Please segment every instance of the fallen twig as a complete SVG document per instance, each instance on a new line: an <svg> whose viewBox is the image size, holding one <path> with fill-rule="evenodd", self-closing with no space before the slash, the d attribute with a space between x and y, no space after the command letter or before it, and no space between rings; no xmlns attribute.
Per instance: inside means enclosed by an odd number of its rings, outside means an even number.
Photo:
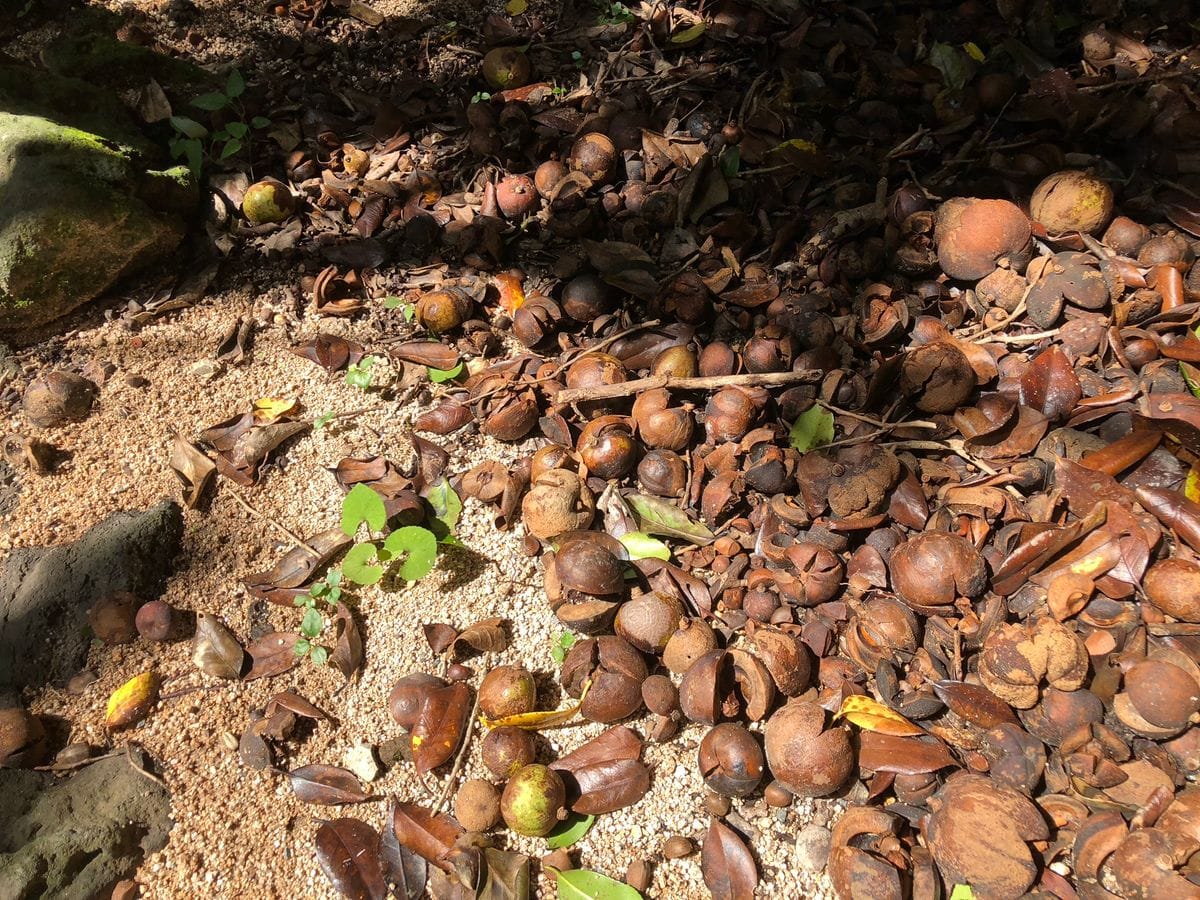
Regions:
<svg viewBox="0 0 1200 900"><path fill-rule="evenodd" d="M650 376L616 384L561 390L555 397L555 403L563 404L628 396L659 388L678 390L711 390L729 387L776 386L819 381L824 375L820 370L800 370L802 371L767 373L752 373L721 376L677 377L665 375Z"/></svg>
<svg viewBox="0 0 1200 900"><path fill-rule="evenodd" d="M295 545L300 547L314 558L321 559L321 554L319 553L295 533L272 517L260 512L241 496L238 491L230 488L231 495L239 505L256 517L268 523L292 540Z"/></svg>

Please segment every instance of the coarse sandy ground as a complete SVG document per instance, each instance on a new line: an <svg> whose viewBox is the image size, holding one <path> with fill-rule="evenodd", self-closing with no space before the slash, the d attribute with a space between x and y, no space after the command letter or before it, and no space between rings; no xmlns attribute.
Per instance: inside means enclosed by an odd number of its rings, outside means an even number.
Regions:
<svg viewBox="0 0 1200 900"><path fill-rule="evenodd" d="M228 742L245 728L248 713L278 690L293 689L336 717L290 745L285 765L336 764L357 739L377 744L399 734L386 709L387 690L398 677L417 670L438 671L419 628L423 622L447 622L461 628L482 617L501 616L512 622L513 645L498 661L522 662L539 676L544 707L561 702L549 643L562 631L544 599L538 563L523 554L519 534L496 531L487 510L468 499L458 534L470 552L448 552L431 575L410 589L388 594L376 588L358 592L358 605L365 628L366 662L359 681L343 687L340 673L304 664L288 674L247 684L215 683L198 672L190 661L190 643L95 646L88 663L99 679L77 697L50 685L33 698L33 711L69 720L72 739L108 745L102 722L106 697L128 678L152 666L168 679L167 692L196 684L207 688L163 702L147 720L114 740L139 742L156 758L171 792L175 825L167 846L148 860L137 877L149 897L336 897L314 859L312 841L318 818L336 813L296 801L283 777L244 768ZM229 322L252 307L268 321L273 312L246 287L228 287L191 310L154 322L134 335L120 323L92 321L53 345L30 349L26 362L82 365L93 359L117 366L89 420L42 434L73 457L56 475L23 478L16 512L5 520L0 548L70 541L113 510L144 507L179 492L167 462L173 432L189 436L263 396L299 396L308 411L348 411L365 405L362 393L287 350L317 329L355 334L353 324L280 312L260 332L249 360L208 383L192 366L209 358ZM705 896L698 855L662 862L661 843L672 833L701 838L707 825L694 757L703 729L691 725L667 745L647 745L655 776L650 793L633 808L602 816L579 846L580 864L619 878L634 858L657 860L650 896L669 898ZM208 511L187 511L184 545L164 598L178 608L219 614L244 641L257 623L239 577L270 567L290 541L233 500L234 485L221 481ZM241 493L260 512L305 535L336 525L342 494L328 469L344 456L382 454L405 461L413 406L384 408L292 441L257 486ZM758 802L735 806L753 831L762 870L761 896L819 896L826 892L825 879L793 863L793 836L805 824L830 818L832 804L800 802L783 814ZM441 440L452 455L451 472L462 472L484 457L511 460L531 448L472 436ZM399 764L372 786L381 795L429 801L408 765ZM602 729L591 725L546 733L551 748L567 751ZM279 630L295 629L297 614L273 606L266 614ZM383 803L342 810L381 826ZM534 857L546 852L542 840L501 838ZM473 751L465 774L486 775ZM7 428L26 431L18 413ZM554 896L548 882L541 881L543 895Z"/></svg>
<svg viewBox="0 0 1200 900"><path fill-rule="evenodd" d="M468 550L445 553L434 573L412 588L391 594L372 588L356 595L367 648L361 678L346 686L337 672L304 664L288 674L247 684L213 683L193 667L189 642L154 645L142 641L116 648L93 646L88 666L99 678L77 697L52 684L29 699L34 712L68 720L72 739L98 745L135 741L150 751L171 791L175 824L167 846L148 860L136 877L148 897L274 898L336 896L314 859L313 837L319 818L353 814L381 827L384 803L334 810L299 803L282 776L242 767L233 745L254 710L277 690L293 689L336 717L289 744L282 765L337 764L356 740L376 745L400 734L386 710L386 694L398 676L439 665L420 633L422 622L447 622L461 628L490 615L511 620L513 643L497 662L522 662L539 676L545 709L562 701L549 645L562 630L543 598L539 565L523 553L519 533L497 531L487 510L468 499L458 534ZM114 510L148 507L164 495L178 497L179 487L167 463L173 433L189 437L265 396L297 396L312 416L373 405L358 391L287 350L319 330L355 336L372 351L369 326L316 316L295 300L296 270L244 256L228 261L210 295L196 308L158 318L136 332L89 309L21 351L26 378L44 366L80 367L102 360L115 366L88 421L40 434L72 458L50 476L20 475L17 507L0 525L0 549L71 541ZM235 502L233 484L221 480L210 509L186 512L184 545L164 598L178 608L219 614L245 643L254 629L295 630L299 613L275 607L255 610L238 579L271 566L291 543L267 518L305 535L336 525L342 494L329 470L342 456L384 454L401 464L407 460L409 425L420 401L401 409L392 404L289 442L256 487L240 492L259 517ZM620 879L629 863L642 857L655 861L650 897L705 897L698 853L682 860L663 861L660 845L673 833L701 839L708 824L694 757L703 729L691 725L668 744L646 747L655 774L649 795L632 808L603 816L578 846L579 864ZM162 41L205 65L240 60L268 73L278 70L267 49L273 36L297 34L294 22L265 17L256 2L198 2L187 29L169 27L165 3L140 0L108 8L143 18ZM799 802L786 811L771 810L761 801L734 805L759 857L762 897L829 896L828 879L795 861L794 836L805 824L828 822L838 804ZM110 739L102 727L105 699L123 681L152 666L168 680L167 693L192 686L204 688L165 701L141 724ZM262 323L249 358L210 381L202 371L231 322L249 313ZM330 68L364 91L403 70L404 61L381 54L337 52ZM451 452L451 473L461 473L484 458L512 460L535 445L502 445L476 434L439 440ZM400 763L371 787L382 797L431 801L409 766ZM387 15L483 16L483 6L468 2L428 10L408 0L381 0L374 5ZM547 733L547 752L572 749L602 729L591 725ZM53 22L20 36L3 50L30 59L56 29ZM364 29L346 21L329 31L333 41L360 48ZM536 858L545 852L544 842L501 834L499 840ZM136 283L103 304L118 311L130 297L145 300L150 288ZM4 435L33 433L16 411L4 425ZM484 775L475 742L463 776ZM538 880L538 893L553 897L550 881Z"/></svg>

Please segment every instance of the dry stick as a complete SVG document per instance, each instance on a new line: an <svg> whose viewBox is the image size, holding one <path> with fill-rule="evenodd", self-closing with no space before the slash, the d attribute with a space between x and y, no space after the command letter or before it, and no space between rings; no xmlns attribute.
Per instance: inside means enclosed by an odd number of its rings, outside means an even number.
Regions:
<svg viewBox="0 0 1200 900"><path fill-rule="evenodd" d="M672 390L711 390L730 387L776 386L819 381L824 373L820 370L803 370L791 372L754 373L720 376L681 377L658 375L615 384L562 390L555 397L555 404L567 404L582 401L608 399L627 396L658 388L666 388Z"/></svg>
<svg viewBox="0 0 1200 900"><path fill-rule="evenodd" d="M133 744L129 742L126 746L126 757L131 767L139 774L163 788L167 790L167 785L165 781L151 772L141 766L135 759L132 752Z"/></svg>
<svg viewBox="0 0 1200 900"><path fill-rule="evenodd" d="M321 559L322 555L292 531L272 517L261 512L250 504L235 490L230 487L230 493L239 505L256 517L270 524L293 541L295 545L300 547L316 559Z"/></svg>

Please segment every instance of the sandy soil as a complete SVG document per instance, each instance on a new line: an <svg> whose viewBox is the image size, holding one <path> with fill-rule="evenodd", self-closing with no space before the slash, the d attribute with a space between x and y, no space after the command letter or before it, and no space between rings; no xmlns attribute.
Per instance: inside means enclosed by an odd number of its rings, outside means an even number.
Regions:
<svg viewBox="0 0 1200 900"><path fill-rule="evenodd" d="M88 665L100 677L78 697L57 686L46 687L32 699L34 711L70 721L73 739L108 745L102 722L106 696L129 677L152 666L169 680L166 692L194 685L206 688L164 702L147 721L115 739L140 743L158 760L171 791L175 824L168 846L150 859L137 876L149 897L333 897L311 851L316 822L334 811L298 803L282 777L243 768L230 744L246 725L248 713L277 690L293 689L331 713L340 724L320 723L311 735L290 745L285 764L336 763L357 739L377 744L399 734L385 707L386 694L397 677L416 670L435 670L435 660L421 636L420 623L440 621L463 627L480 618L500 615L512 621L513 645L501 661L522 662L541 677L545 705L560 701L549 644L561 631L542 594L539 565L522 553L519 534L496 532L487 510L468 499L459 534L470 553L450 552L427 579L399 594L367 589L357 596L366 635L366 664L359 681L343 687L340 674L305 664L285 675L247 685L215 683L193 668L189 644L94 646ZM135 334L118 322L85 322L64 339L22 353L28 368L106 361L115 366L93 415L83 423L41 433L72 458L56 475L21 478L18 506L0 534L0 548L70 541L113 510L144 507L179 492L167 462L173 432L190 436L264 396L297 396L312 414L363 407L363 394L287 350L319 329L354 335L356 325L310 317L256 297L254 288L230 286L192 310L156 321ZM219 614L245 642L259 618L238 579L270 566L289 545L288 539L233 500L234 485L221 481L209 511L188 511L184 547L164 598L179 608ZM336 525L342 495L328 469L344 456L382 453L401 462L408 456L408 425L418 408L385 408L296 440L279 456L258 486L240 493L256 510L305 535ZM672 833L702 838L707 822L693 756L703 731L693 725L668 744L647 748L655 772L652 790L638 806L602 817L579 847L581 864L619 878L634 858L661 860L661 842ZM759 802L735 807L753 831L762 863L762 896L816 896L826 889L816 874L793 864L793 836L815 816L828 820L830 804L799 804L782 813ZM197 371L232 320L254 307L266 321L248 361L208 383ZM704 895L698 855L657 865L650 895L669 899ZM452 455L451 471L463 472L481 458L513 459L531 446L502 445L477 435L442 441ZM373 786L380 795L430 800L408 766L399 765ZM548 733L551 748L567 751L601 730L592 725ZM273 607L265 613L280 630L295 629L297 613ZM381 825L382 803L341 810ZM503 836L513 846L536 857L545 853L544 842ZM473 752L465 774L486 775ZM29 432L18 413L8 424L13 433Z"/></svg>

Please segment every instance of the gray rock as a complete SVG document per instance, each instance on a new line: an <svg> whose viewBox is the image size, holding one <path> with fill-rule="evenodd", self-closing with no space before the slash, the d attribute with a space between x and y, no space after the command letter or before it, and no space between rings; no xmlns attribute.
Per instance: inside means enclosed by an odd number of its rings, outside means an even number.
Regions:
<svg viewBox="0 0 1200 900"><path fill-rule="evenodd" d="M196 195L194 180L185 167L157 171L149 163L157 152L139 133L131 117L115 98L82 81L58 76L20 64L0 65L0 329L33 327L54 320L104 292L123 277L167 257L181 242Z"/></svg>
<svg viewBox="0 0 1200 900"><path fill-rule="evenodd" d="M0 897L15 898L53 897L57 900L87 900L94 897L108 897L115 882L132 875L147 855L165 845L171 824L168 791L136 771L123 754L88 765L67 779L25 770L0 770L0 793L4 798L5 815L0 816ZM146 762L143 756L138 763L145 769Z"/></svg>
<svg viewBox="0 0 1200 900"><path fill-rule="evenodd" d="M798 867L818 872L824 870L828 862L831 851L831 833L829 829L818 825L807 825L797 835L794 853L794 859Z"/></svg>
<svg viewBox="0 0 1200 900"><path fill-rule="evenodd" d="M53 548L23 548L12 552L0 565L0 705L10 705L23 687L69 678L82 665L88 643L87 610L96 599L116 591L130 591L143 601L156 598L161 591L181 542L183 526L181 509L174 502L165 500L145 512L118 512L94 526L74 544Z"/></svg>

